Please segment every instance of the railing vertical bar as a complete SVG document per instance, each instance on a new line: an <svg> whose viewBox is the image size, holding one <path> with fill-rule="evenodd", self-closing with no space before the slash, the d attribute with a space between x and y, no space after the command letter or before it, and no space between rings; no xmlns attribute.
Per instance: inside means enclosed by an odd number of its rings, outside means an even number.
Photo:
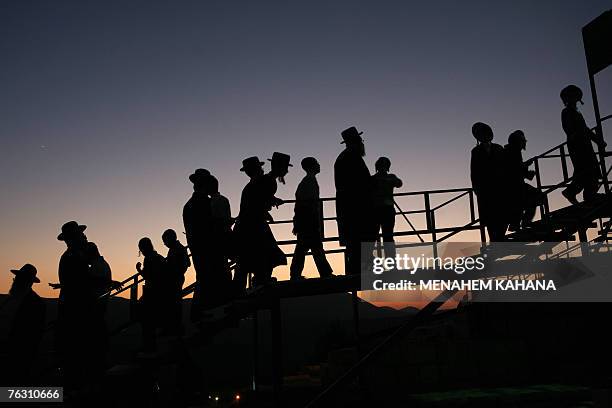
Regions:
<svg viewBox="0 0 612 408"><path fill-rule="evenodd" d="M473 222L475 221L475 208L474 201L473 190L470 190L469 192L469 196L470 216L470 221Z"/></svg>
<svg viewBox="0 0 612 408"><path fill-rule="evenodd" d="M133 282L130 288L130 295L129 310L130 320L135 322L137 313L138 291L138 279L139 275L137 274L133 277Z"/></svg>
<svg viewBox="0 0 612 408"><path fill-rule="evenodd" d="M428 192L425 192L424 195L425 216L426 218L426 228L430 233L432 229L430 214L431 212L430 197Z"/></svg>
<svg viewBox="0 0 612 408"><path fill-rule="evenodd" d="M563 145L560 147L561 163L563 178L563 182L567 182L569 178L567 166L567 157L565 151L565 146Z"/></svg>
<svg viewBox="0 0 612 408"><path fill-rule="evenodd" d="M541 191L542 187L541 176L539 165L539 159L536 158L534 162L534 167L536 175L536 184L539 191ZM540 215L542 220L543 220L547 217L549 210L548 199L547 195L544 195L543 205L542 203L540 206Z"/></svg>

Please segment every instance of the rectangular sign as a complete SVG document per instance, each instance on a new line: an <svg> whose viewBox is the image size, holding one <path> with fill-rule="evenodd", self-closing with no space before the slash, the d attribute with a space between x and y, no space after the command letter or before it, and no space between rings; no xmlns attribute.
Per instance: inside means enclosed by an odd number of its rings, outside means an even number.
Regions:
<svg viewBox="0 0 612 408"><path fill-rule="evenodd" d="M583 39L589 74L593 75L612 64L612 10L608 10L585 26L582 30L583 35Z"/></svg>

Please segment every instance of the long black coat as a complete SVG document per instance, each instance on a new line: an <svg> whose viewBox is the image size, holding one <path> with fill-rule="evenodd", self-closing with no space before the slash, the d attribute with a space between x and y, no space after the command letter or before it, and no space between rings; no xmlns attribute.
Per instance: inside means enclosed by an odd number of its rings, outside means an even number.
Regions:
<svg viewBox="0 0 612 408"><path fill-rule="evenodd" d="M286 265L286 257L278 245L268 223L271 218L269 214L277 188L277 183L273 176L267 174L251 180L242 191L239 215L235 225L234 230L240 268L247 272L253 272L270 269L280 265Z"/></svg>
<svg viewBox="0 0 612 408"><path fill-rule="evenodd" d="M372 181L370 172L362 157L358 153L344 149L337 158L334 165L334 176L336 191L336 212L340 244L345 246L347 242L356 240L365 241L374 240L375 235L372 217Z"/></svg>
<svg viewBox="0 0 612 408"><path fill-rule="evenodd" d="M480 144L473 148L471 152L470 173L472 186L477 196L478 206L480 221L483 225L488 225L492 222L500 221L507 218L507 174L503 164L505 164L503 147L498 144L492 143L488 146L485 144Z"/></svg>
<svg viewBox="0 0 612 408"><path fill-rule="evenodd" d="M580 173L589 177L601 178L601 171L593 148L592 141L599 141L600 137L593 133L588 127L581 113L574 109L566 107L562 112L562 126L567 137L567 142L569 154L573 165L575 174Z"/></svg>
<svg viewBox="0 0 612 408"><path fill-rule="evenodd" d="M212 219L210 199L207 194L200 192L194 192L192 196L185 205L183 209L183 221L186 233L187 242L192 253L203 251L210 240L210 232L212 224Z"/></svg>

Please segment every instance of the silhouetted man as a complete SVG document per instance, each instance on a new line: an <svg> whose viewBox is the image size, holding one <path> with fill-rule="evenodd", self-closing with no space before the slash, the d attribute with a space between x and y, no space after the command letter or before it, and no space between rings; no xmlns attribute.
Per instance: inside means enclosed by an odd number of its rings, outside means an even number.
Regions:
<svg viewBox="0 0 612 408"><path fill-rule="evenodd" d="M375 164L376 173L372 176L373 186L374 213L377 233L381 229L384 243L385 257L390 257L395 258L396 254L394 239L395 211L393 193L394 188L399 188L403 185L402 182L396 175L389 173L391 162L387 157L380 157Z"/></svg>
<svg viewBox="0 0 612 408"><path fill-rule="evenodd" d="M86 251L87 261L89 265L89 272L95 297L98 298L98 303L105 313L106 307L107 299L100 299L100 297L107 293L113 286L119 283L112 280L112 272L110 266L100 253L96 244L92 242L88 242L86 245Z"/></svg>
<svg viewBox="0 0 612 408"><path fill-rule="evenodd" d="M281 205L282 201L274 196L277 188L276 179L282 180L287 173L289 164L289 156L275 153L271 162L271 172L263 174L263 163L256 157L251 157L244 160L242 170L251 178L241 194L240 212L234 230L237 239L239 271L237 279L238 288L242 287L246 274L253 273L255 277L255 286L263 285L272 281L271 275L274 267L279 265L286 264L286 257L280 249L268 224L272 219L269 213L271 207Z"/></svg>
<svg viewBox="0 0 612 408"><path fill-rule="evenodd" d="M258 194L263 203L267 221L274 221L269 212L273 207L277 207L283 204L283 200L275 196L277 189L277 181L285 183L284 177L287 175L289 167L293 167L290 163L290 156L286 154L278 152L274 152L270 161L271 167L270 171L262 176L257 184L259 189ZM287 264L286 257L278 245L270 227L266 221L266 228L260 232L260 237L264 246L263 257L259 259L258 273L256 273L256 279L260 284L264 284L273 281L272 276L273 269L278 266Z"/></svg>
<svg viewBox="0 0 612 408"><path fill-rule="evenodd" d="M167 287L168 277L169 276L165 258L156 252L150 239L145 237L139 241L138 246L140 252L144 258L143 263L139 262L136 265L136 269L143 277L145 281L141 298L142 314L142 351L149 352L155 351L156 347L156 329L160 326L166 326L167 322L166 318L169 298L168 293L173 289Z"/></svg>
<svg viewBox="0 0 612 408"><path fill-rule="evenodd" d="M262 203L257 194L257 182L264 174L263 166L265 163L260 161L256 156L243 159L240 171L245 173L249 177L249 181L242 190L239 213L233 231L237 248L237 268L234 275L234 284L237 291L240 292L246 288L247 277L249 273L253 273L256 254L250 242L251 237L257 228L264 229L261 224L267 222L266 211Z"/></svg>
<svg viewBox="0 0 612 408"><path fill-rule="evenodd" d="M531 162L523 162L522 150L525 150L527 141L524 134L520 129L511 133L508 138L508 143L504 147L506 171L507 175L507 188L509 224L509 230L516 231L530 223L535 216L536 208L543 200L543 193L524 181L526 179L532 180L535 175L534 171L529 169Z"/></svg>
<svg viewBox="0 0 612 408"><path fill-rule="evenodd" d="M211 253L215 278L215 290L219 297L219 301L226 301L232 296L232 278L228 261L231 256L232 258L231 228L233 221L231 215L231 209L229 200L219 192L219 184L217 178L211 175L209 178L209 192L211 203L211 214L212 218L211 231Z"/></svg>
<svg viewBox="0 0 612 408"><path fill-rule="evenodd" d="M345 245L345 274L361 274L361 244L368 245L375 240L375 229L372 214L372 182L369 170L363 159L365 155L365 147L361 136L364 132L358 132L355 127L350 127L341 132L342 140L346 147L339 155L334 164L334 176L336 191L336 212L340 245ZM364 259L369 258L369 254L364 254Z"/></svg>
<svg viewBox="0 0 612 408"><path fill-rule="evenodd" d="M177 238L176 232L172 229L167 229L162 235L162 240L168 251L166 258L166 262L168 278L167 280L170 287L170 302L169 319L170 329L178 333L182 333L182 290L185 279L185 274L191 263L186 249Z"/></svg>
<svg viewBox="0 0 612 408"><path fill-rule="evenodd" d="M194 193L183 208L183 220L186 233L187 243L191 252L192 260L196 274L196 285L192 302L191 317L192 321L199 320L201 312L205 301L208 306L214 301L214 293L207 290L213 288L213 282L211 282L211 266L207 259L210 253L212 221L211 205L209 195L210 171L203 169L198 169L188 177L193 184ZM207 291L205 296L203 290Z"/></svg>
<svg viewBox="0 0 612 408"><path fill-rule="evenodd" d="M322 241L322 217L319 187L316 176L320 171L320 165L314 157L306 157L301 161L301 165L306 174L298 186L295 194L296 200L294 209L293 232L297 236L297 241L290 269L290 276L293 281L301 278L306 254L311 251L317 269L321 277L332 277L332 269L326 258Z"/></svg>
<svg viewBox="0 0 612 408"><path fill-rule="evenodd" d="M504 158L503 147L498 144L492 143L493 132L490 126L481 122L477 122L472 127L472 133L478 144L472 149L471 154L470 172L472 185L477 197L480 223L486 227L488 231L490 242L503 241L507 227L507 208L505 200L506 174L504 167Z"/></svg>
<svg viewBox="0 0 612 408"><path fill-rule="evenodd" d="M0 354L3 366L0 372L0 384L5 386L14 385L34 384L31 369L37 358L39 345L45 328L46 310L45 303L32 288L33 284L41 281L36 277L37 271L33 265L25 264L22 268L11 271L15 276L9 292L9 296L0 306L0 334L7 333L6 341L0 341Z"/></svg>
<svg viewBox="0 0 612 408"><path fill-rule="evenodd" d="M228 199L219 192L219 184L217 178L211 175L209 185L212 215L214 227L218 232L226 232L231 231L232 222L230 203Z"/></svg>
<svg viewBox="0 0 612 408"><path fill-rule="evenodd" d="M86 252L87 238L84 233L86 226L80 225L75 221L71 221L64 224L57 239L65 242L67 249L61 256L58 269L60 291L58 307L58 347L62 354L66 383L68 387L80 387L95 380L103 371L105 349L101 337L103 332L104 322L103 317L98 306L89 270L89 266Z"/></svg>
<svg viewBox="0 0 612 408"><path fill-rule="evenodd" d="M571 184L561 194L573 204L577 204L576 195L583 191L584 202L596 198L596 194L599 187L599 179L602 175L593 147L592 142L597 143L600 147L605 148L606 144L602 136L590 130L581 114L578 110L577 103L583 104L582 99L583 94L581 89L574 85L569 85L561 91L560 96L565 107L562 111L562 127L567 136L568 151L574 168Z"/></svg>

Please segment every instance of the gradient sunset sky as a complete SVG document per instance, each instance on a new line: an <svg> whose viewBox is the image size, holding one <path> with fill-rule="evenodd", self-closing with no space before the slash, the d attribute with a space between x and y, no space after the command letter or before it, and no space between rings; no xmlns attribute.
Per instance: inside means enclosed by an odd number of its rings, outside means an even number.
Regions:
<svg viewBox="0 0 612 408"><path fill-rule="evenodd" d="M74 219L88 225L87 236L99 246L118 279L131 275L138 260L137 240L149 235L164 256L160 236L165 228L175 228L183 238L181 211L193 188L186 177L197 167L205 167L219 177L222 193L230 199L235 216L246 177L239 169L243 158L256 155L265 160L275 151L289 152L295 165L276 195L291 199L303 174L298 163L304 156L317 156L323 169L319 177L322 196L333 196L333 161L341 149L339 131L353 124L365 132L368 166L383 154L392 159L392 171L404 180L404 191L469 186L469 152L475 143L469 131L475 120L491 123L498 143L504 144L510 131L523 128L529 141L526 158L564 141L560 123L559 89L572 82L585 90L583 113L590 124L594 123L580 28L611 6L609 1L344 1L15 1L0 2L1 89L0 154L0 293L6 293L13 276L7 271L30 261L38 267L42 283L36 287L43 296L55 296L46 283L57 281L57 263L65 245L55 239L63 222ZM612 67L597 77L602 114L612 114ZM272 214L279 219L291 218L291 207ZM287 229L277 231L279 240L291 238Z"/></svg>

